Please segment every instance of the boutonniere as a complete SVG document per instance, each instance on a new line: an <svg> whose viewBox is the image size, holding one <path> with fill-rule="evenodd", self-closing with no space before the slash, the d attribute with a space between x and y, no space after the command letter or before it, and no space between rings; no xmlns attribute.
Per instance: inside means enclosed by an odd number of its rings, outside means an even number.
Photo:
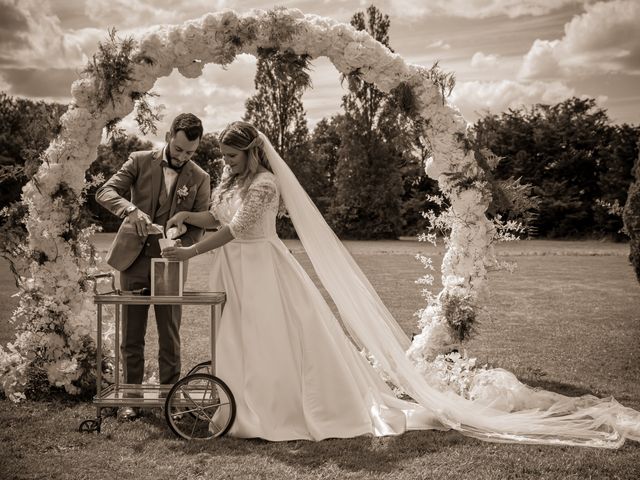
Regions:
<svg viewBox="0 0 640 480"><path fill-rule="evenodd" d="M189 194L189 192L190 188L186 186L188 185L183 185L176 191L177 199L177 203L180 204L182 200L186 198Z"/></svg>

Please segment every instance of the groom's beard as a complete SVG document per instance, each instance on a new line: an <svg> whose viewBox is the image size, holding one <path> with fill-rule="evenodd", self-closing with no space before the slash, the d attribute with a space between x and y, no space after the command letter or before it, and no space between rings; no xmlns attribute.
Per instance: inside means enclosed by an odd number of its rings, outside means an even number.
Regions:
<svg viewBox="0 0 640 480"><path fill-rule="evenodd" d="M166 150L166 155L168 163L168 167L176 171L176 172L180 172L182 169L190 160L188 160L181 165L179 166L175 165L171 156L169 145L167 143Z"/></svg>

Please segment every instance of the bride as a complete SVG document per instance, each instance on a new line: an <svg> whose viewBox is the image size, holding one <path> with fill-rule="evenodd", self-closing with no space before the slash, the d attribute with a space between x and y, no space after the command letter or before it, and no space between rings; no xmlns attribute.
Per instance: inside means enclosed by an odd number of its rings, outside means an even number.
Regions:
<svg viewBox="0 0 640 480"><path fill-rule="evenodd" d="M640 441L640 414L610 399L598 399L592 396L572 398L550 392L519 388L526 409L509 413L485 402L471 401L450 392L442 392L430 386L405 355L410 342L377 295L363 273L330 228L268 139L247 122L236 121L224 128L219 138L226 165L221 181L213 193L210 212L180 212L168 221L167 228L188 224L219 229L193 246L165 248L163 257L181 261L214 249L211 267L211 289L228 293L217 337L216 372L230 386L237 403L237 418L229 434L239 437L258 437L275 441L300 439L319 440L331 437L352 437L364 434L391 435L414 429L455 429L467 435L490 441L574 445L617 448L628 438ZM276 217L285 206L313 266L339 311L342 326L306 273L276 234ZM391 382L409 394L411 400L399 399L360 351L373 358Z"/></svg>

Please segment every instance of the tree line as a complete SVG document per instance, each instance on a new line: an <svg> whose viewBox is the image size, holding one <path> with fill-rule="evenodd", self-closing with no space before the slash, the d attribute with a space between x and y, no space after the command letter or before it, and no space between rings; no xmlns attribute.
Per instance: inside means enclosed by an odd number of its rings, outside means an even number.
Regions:
<svg viewBox="0 0 640 480"><path fill-rule="evenodd" d="M244 119L252 122L268 136L336 232L341 238L372 239L414 235L425 230L426 222L421 211L438 206L427 204L426 197L438 193L437 184L424 173L423 163L429 155L429 145L421 135L421 121L408 113L411 93L401 90L385 93L361 79L358 71L340 77L349 90L341 101L341 111L322 120L309 130L302 101L303 93L312 86L309 72L310 60L307 56L273 50L259 50L255 81L256 93L246 101ZM615 210L625 204L638 151L639 126L612 124L605 110L592 99L571 98L554 105L536 105L483 116L472 127L473 148L480 150L486 148L502 158L493 173L497 179L520 179L521 183L530 185L538 207L531 215L530 233L542 237L619 237L623 222ZM41 153L59 130L59 118L66 109L65 105L12 97L0 92L0 205L4 206L19 200L20 190L37 169ZM102 175L106 180L123 164L132 151L152 148L150 143L133 134L114 135L99 147L98 154L87 175ZM352 16L351 25L360 30L365 30L390 49L389 30L390 18L372 6ZM193 160L211 174L212 188L217 184L222 168L220 148L214 131L205 134ZM98 206L89 191L86 207L88 216L108 231L114 230L121 221ZM295 235L292 225L285 218L279 220L279 233L285 237Z"/></svg>
<svg viewBox="0 0 640 480"><path fill-rule="evenodd" d="M619 211L625 205L628 190L633 180L632 170L639 153L640 127L626 124L612 125L605 110L597 106L594 99L571 98L555 105L538 105L486 116L477 121L473 128L477 143L491 150L503 159L498 163L495 174L500 178L521 178L522 182L533 186L532 192L540 201L534 225L539 236L555 238L560 237L610 236L617 237L623 225Z"/></svg>

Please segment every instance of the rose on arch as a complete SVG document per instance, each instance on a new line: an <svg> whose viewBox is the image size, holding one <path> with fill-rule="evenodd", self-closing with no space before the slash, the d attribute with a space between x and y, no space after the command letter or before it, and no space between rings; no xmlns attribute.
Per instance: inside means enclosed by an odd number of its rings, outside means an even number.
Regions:
<svg viewBox="0 0 640 480"><path fill-rule="evenodd" d="M28 248L33 258L29 266L29 274L42 293L65 307L59 320L67 347L46 362L44 368L52 384L63 386L70 393L78 393L78 382L93 372L87 362L75 362L76 358L85 358L94 344L68 331L94 332L90 324L93 311L81 313L90 304L91 294L82 281L96 264L95 252L82 246L88 243L88 232L80 229L78 220L84 185L84 174L95 158L103 130L129 114L160 77L169 75L174 68L189 79L200 76L206 63L228 64L240 53L256 54L259 48L289 50L313 57L327 56L342 75L358 70L364 79L386 93L401 85L410 88L415 98L416 114L425 119L423 135L432 147L432 157L426 166L426 173L437 181L458 216L453 215L447 254L441 268L443 279L456 278L456 283L444 282L443 292L435 298L443 298L450 289L463 289L470 298L477 298L486 277L485 257L493 258L492 239L485 214L488 194L482 182L471 183L462 189L453 187L446 174L450 172L476 172L474 155L468 152L463 141L468 126L457 109L446 102L442 90L426 67L409 63L364 32L331 19L303 13L296 9L279 8L271 11L254 10L242 15L230 10L208 14L180 25L156 26L140 34L129 44L121 77L107 79L99 77L110 68L109 61L124 62L115 45L106 53L113 56L97 57L71 88L73 99L68 111L61 119L62 130L44 154L45 159L35 178L24 188L23 201L27 206ZM422 315L423 332L417 336L408 353L417 364L432 357L453 340L440 327L445 320L443 306L436 300ZM18 352L23 360L17 361L16 353L7 354L2 351L0 357L3 388L11 390L12 398L19 398L24 387L25 351ZM23 313L30 322L41 322L43 314L33 302L23 306ZM60 203L54 193L65 187L74 197ZM21 343L26 349L34 340L27 331Z"/></svg>

